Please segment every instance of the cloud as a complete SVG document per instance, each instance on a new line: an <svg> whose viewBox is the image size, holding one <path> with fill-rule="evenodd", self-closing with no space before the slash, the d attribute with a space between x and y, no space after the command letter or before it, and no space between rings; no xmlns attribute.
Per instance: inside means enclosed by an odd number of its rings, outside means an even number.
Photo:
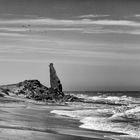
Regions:
<svg viewBox="0 0 140 140"><path fill-rule="evenodd" d="M91 21L91 23L98 25L110 25L123 26L129 26L140 27L140 23L138 22L126 20L97 20L95 21Z"/></svg>
<svg viewBox="0 0 140 140"><path fill-rule="evenodd" d="M140 22L125 20L108 20L110 19L99 20L83 19L76 20L62 19L53 19L47 18L44 18L40 19L25 19L9 20L0 20L0 25L9 25L7 24L14 25L19 25L17 24L25 25L23 24L28 25L26 24L31 25L29 24L34 25L53 25L60 26L58 25L66 26L83 25L102 25L106 26L106 25L110 26L108 25L123 26L127 26L140 27Z"/></svg>
<svg viewBox="0 0 140 140"><path fill-rule="evenodd" d="M132 16L134 17L140 17L140 15L139 14L135 14L135 15Z"/></svg>
<svg viewBox="0 0 140 140"><path fill-rule="evenodd" d="M104 17L109 17L111 15L97 15L89 14L87 15L82 15L77 17L82 18L91 18Z"/></svg>
<svg viewBox="0 0 140 140"><path fill-rule="evenodd" d="M140 33L140 22L131 20L114 20L108 19L98 20L88 19L84 17L88 16L86 17L99 16L110 16L108 15L82 15L83 19L57 19L43 18L23 19L17 19L11 20L13 19L5 20L1 19L0 22L0 36L16 36L32 35L39 35L43 36L46 35L47 31L57 31L76 32L92 34L102 34L109 33L124 34L139 35ZM44 34L39 34L39 33L43 33Z"/></svg>
<svg viewBox="0 0 140 140"><path fill-rule="evenodd" d="M136 35L140 35L140 29L135 30L133 29L123 30L125 29L115 29L117 30L111 29L89 29L91 28L83 30L83 33L92 34L104 34L108 33L121 34L127 34Z"/></svg>
<svg viewBox="0 0 140 140"><path fill-rule="evenodd" d="M51 62L59 64L79 64L77 65L81 64L84 65L82 64L87 65L103 65L106 63L102 61L97 61L87 60L89 61L85 60L81 60L83 61L76 59L77 60L67 59L58 59L54 58L40 59L28 59L20 58L22 59L8 58L0 58L0 62L5 62L16 63L14 62L19 63L41 63L46 65L47 62L49 64ZM109 61L108 64L110 65Z"/></svg>
<svg viewBox="0 0 140 140"><path fill-rule="evenodd" d="M140 28L136 27L138 28L124 28L112 29L114 28L110 29L109 27L106 28L100 25L96 26L90 27L85 26L81 27L32 27L28 29L29 28L24 28L20 27L22 28L9 27L5 28L4 26L4 28L0 27L0 36L19 36L17 37L27 36L27 34L29 35L30 33L34 33L34 35L38 35L38 33L44 33L44 36L46 32L47 34L47 31L56 31L77 32L91 34L99 34L112 33L121 34L125 34L140 35Z"/></svg>
<svg viewBox="0 0 140 140"><path fill-rule="evenodd" d="M78 27L73 28L69 27L70 28L62 28L64 27L59 28L55 27L57 28L46 28L43 29L42 27L42 32L44 29L45 29L47 31L83 31L83 28L76 28ZM40 27L39 32L41 29Z"/></svg>
<svg viewBox="0 0 140 140"><path fill-rule="evenodd" d="M0 34L2 34L2 33L6 35L10 34L8 35L10 35L15 32L15 34L19 34L22 35L20 33L36 32L40 32L53 31L83 31L83 28L77 27L66 27L68 28L64 27L41 27L35 26L37 27L28 27L30 28L20 27L21 28L17 27L0 27L0 31L1 33Z"/></svg>
<svg viewBox="0 0 140 140"><path fill-rule="evenodd" d="M26 36L27 38L27 35L18 33L10 33L2 32L1 31L0 36L9 37L7 36L14 37L25 37Z"/></svg>
<svg viewBox="0 0 140 140"><path fill-rule="evenodd" d="M64 49L64 46L66 46L65 43L61 42L61 48L58 44L56 47L56 45L51 47L48 45L38 47L38 43L37 46L35 42L35 44L30 44L30 43L26 46L25 44L19 45L21 44L14 45L8 44L10 45L4 45L0 46L0 53L1 55L0 60L4 54L4 56L8 56L12 58L16 58L18 59L23 57L25 58L23 59L34 58L39 58L35 56L39 56L42 61L42 57L44 59L52 58L52 56L55 56L55 58L59 57L68 58L79 58L88 59L88 58L97 60L96 59L96 58L101 59L110 59L114 60L119 59L140 59L139 54L135 53L140 49L138 48L133 49L137 51L136 52L132 53L131 47L130 50L128 47L128 50L125 54L124 50L123 53L120 53L121 50L123 50L123 48L119 51L115 50L118 48L111 50L108 46L110 44L104 44L101 49L94 44L95 48L92 49L92 51L88 49L81 49L81 47L76 48L65 47ZM25 57L24 55L26 55L28 54L28 58L27 55L26 58ZM87 44L85 43L86 44L82 46L84 46ZM69 42L66 43L69 44ZM131 52L131 53L127 53L130 52ZM74 43L73 44L74 46Z"/></svg>
<svg viewBox="0 0 140 140"><path fill-rule="evenodd" d="M26 28L22 28L12 27L0 27L0 32L7 32L5 31L10 32L24 32L30 30Z"/></svg>

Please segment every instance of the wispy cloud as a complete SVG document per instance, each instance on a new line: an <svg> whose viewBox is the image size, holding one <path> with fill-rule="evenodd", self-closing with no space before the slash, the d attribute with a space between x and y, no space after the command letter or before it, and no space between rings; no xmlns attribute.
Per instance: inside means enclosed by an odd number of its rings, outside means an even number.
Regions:
<svg viewBox="0 0 140 140"><path fill-rule="evenodd" d="M126 20L97 20L95 21L91 21L91 23L98 25L110 25L123 26L127 26L140 27L140 23L138 22Z"/></svg>
<svg viewBox="0 0 140 140"><path fill-rule="evenodd" d="M10 37L8 36L13 37L25 37L26 36L27 38L27 35L18 33L11 33L1 32L0 34L1 38L2 36L6 37Z"/></svg>
<svg viewBox="0 0 140 140"><path fill-rule="evenodd" d="M125 34L140 35L140 28L121 28L115 29L105 28L102 26L94 26L92 27L66 27L68 28L64 27L53 27L55 28L49 27L33 27L28 29L26 28L15 28L11 27L5 28L0 28L0 36L9 36L13 37L11 36L23 37L29 35L30 33L34 33L34 35L38 35L36 34L41 33L47 34L47 31L56 31L77 32L91 34L103 34L110 33L121 34Z"/></svg>
<svg viewBox="0 0 140 140"><path fill-rule="evenodd" d="M131 15L128 15L123 17L124 19L135 20L139 21L140 17L140 14L135 14Z"/></svg>
<svg viewBox="0 0 140 140"><path fill-rule="evenodd" d="M45 35L47 32L48 31L57 31L76 32L92 34L103 34L107 33L126 34L139 35L140 33L140 23L139 21L129 20L117 20L105 19L99 20L87 19L86 17L104 16L105 17L110 16L108 15L95 15L89 14L91 15L85 15L79 16L83 19L54 19L46 18L20 19L10 19L8 20L0 19L0 36L19 36L25 36L25 34L39 35L39 33L45 33L41 35Z"/></svg>
<svg viewBox="0 0 140 140"><path fill-rule="evenodd" d="M83 33L92 34L96 34L94 33L99 34L105 34L109 33L120 34L127 34L136 35L140 35L140 29L134 30L136 29L130 29L126 30L122 29L115 29L117 30L111 29L89 29L91 28L83 30Z"/></svg>
<svg viewBox="0 0 140 140"><path fill-rule="evenodd" d="M5 31L10 32L22 32L30 30L26 28L21 28L17 27L19 28L15 27L0 27L0 32L7 32Z"/></svg>
<svg viewBox="0 0 140 140"><path fill-rule="evenodd" d="M25 24L28 25L26 24L37 25L61 25L66 26L83 25L110 25L123 26L127 26L140 27L140 23L135 21L123 20L107 20L109 19L99 20L83 19L76 20L58 19L51 19L45 18L47 19L22 19L18 20L20 19L14 20L0 20L0 23L1 25L6 24L6 25L9 24L23 24L21 25Z"/></svg>
<svg viewBox="0 0 140 140"><path fill-rule="evenodd" d="M101 17L99 18L104 17L109 17L111 15L97 15L89 14L87 15L82 15L77 17L80 18L94 18Z"/></svg>
<svg viewBox="0 0 140 140"><path fill-rule="evenodd" d="M134 15L132 16L134 17L140 17L140 14L136 14Z"/></svg>
<svg viewBox="0 0 140 140"><path fill-rule="evenodd" d="M57 44L53 46L51 46L51 44L47 44L47 42L42 46L39 47L39 42L35 42L33 45L32 41L27 43L29 44L26 47L25 42L21 42L21 44L21 45L19 44L20 42L15 44L9 44L4 45L4 44L0 46L0 54L2 54L10 56L8 57L12 56L12 58L21 58L26 56L23 55L27 54L31 54L27 57L23 59L33 58L34 56L38 56L42 59L48 59L48 56L55 56L55 58L60 57L60 56L64 58L70 57L75 58L81 58L85 59L87 58L94 59L98 58L99 59L113 59L111 60L120 59L140 59L139 55L140 54L136 52L140 52L140 48L134 46L133 49L135 50L133 54L132 52L132 48L129 46L127 51L122 53L120 52L124 49L122 48L118 48L114 49L110 48L110 47L113 47L108 44L97 44L97 47L95 43L93 46L92 42L90 45L92 48L92 52L90 49L82 49L81 47L88 45L88 43L83 44L80 42L79 41L80 46L76 43L69 44L69 41L63 42L64 41L58 41L56 42ZM78 46L77 48L72 48L68 47L69 46L74 46ZM3 58L2 55L1 56L0 58ZM67 46L66 45L66 42L67 42ZM133 58L130 57L134 56L133 57ZM46 47L46 43L47 45ZM94 46L94 49L93 47Z"/></svg>
<svg viewBox="0 0 140 140"><path fill-rule="evenodd" d="M53 31L75 31L83 33L108 33L127 34L134 34L139 35L140 26L140 22L131 20L111 20L107 19L101 20L85 19L75 19L71 20L67 19L58 19L40 18L36 18L34 19L25 19L7 20L0 20L0 30L1 34L5 35L9 35L13 36L17 34L22 35L21 33L25 33L29 34L31 32L36 32L36 34L40 32Z"/></svg>

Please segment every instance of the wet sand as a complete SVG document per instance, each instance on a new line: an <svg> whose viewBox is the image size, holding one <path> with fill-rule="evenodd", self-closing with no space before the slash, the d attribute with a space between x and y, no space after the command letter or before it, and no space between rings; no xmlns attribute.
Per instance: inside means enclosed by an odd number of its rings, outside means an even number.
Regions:
<svg viewBox="0 0 140 140"><path fill-rule="evenodd" d="M51 105L37 104L35 102L31 103L27 100L20 100L12 98L0 98L0 139L5 140L26 140L24 139L33 140L79 140L77 139L84 140L91 140L89 139L96 140L128 140L128 138L126 137L120 137L116 135L113 138L111 134L103 132L87 130L86 129L82 129L78 127L80 123L76 120L65 117L64 117L50 113L51 110L62 109L68 109L69 107L68 106L49 104Z"/></svg>

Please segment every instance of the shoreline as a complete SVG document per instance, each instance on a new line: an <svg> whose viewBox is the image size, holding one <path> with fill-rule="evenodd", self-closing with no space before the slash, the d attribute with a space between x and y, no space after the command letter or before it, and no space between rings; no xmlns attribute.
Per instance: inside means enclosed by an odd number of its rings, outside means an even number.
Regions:
<svg viewBox="0 0 140 140"><path fill-rule="evenodd" d="M70 110L74 107L70 108L68 105L48 104L49 105L44 104L40 104L29 102L26 98L23 102L23 100L17 100L17 98L16 97L14 101L14 96L11 100L11 98L4 97L3 101L5 102L1 102L0 103L0 134L1 132L0 139L20 140L18 139L41 140L65 140L65 139L69 140L73 139L74 140L80 139L81 140L91 140L89 139L96 140L128 140L128 138L131 140L138 140L138 139L125 136L120 136L120 134L119 133L115 133L102 131L85 129L83 128L79 128L79 127L82 123L78 120L66 117L61 116L53 113L51 113L51 111L56 110ZM2 101L2 97L0 100Z"/></svg>

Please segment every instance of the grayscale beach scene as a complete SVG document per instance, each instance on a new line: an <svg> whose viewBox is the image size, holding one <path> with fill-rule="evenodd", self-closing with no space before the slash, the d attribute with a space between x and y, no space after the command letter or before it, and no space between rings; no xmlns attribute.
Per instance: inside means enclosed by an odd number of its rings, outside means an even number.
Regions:
<svg viewBox="0 0 140 140"><path fill-rule="evenodd" d="M0 0L0 140L140 140L140 0Z"/></svg>

